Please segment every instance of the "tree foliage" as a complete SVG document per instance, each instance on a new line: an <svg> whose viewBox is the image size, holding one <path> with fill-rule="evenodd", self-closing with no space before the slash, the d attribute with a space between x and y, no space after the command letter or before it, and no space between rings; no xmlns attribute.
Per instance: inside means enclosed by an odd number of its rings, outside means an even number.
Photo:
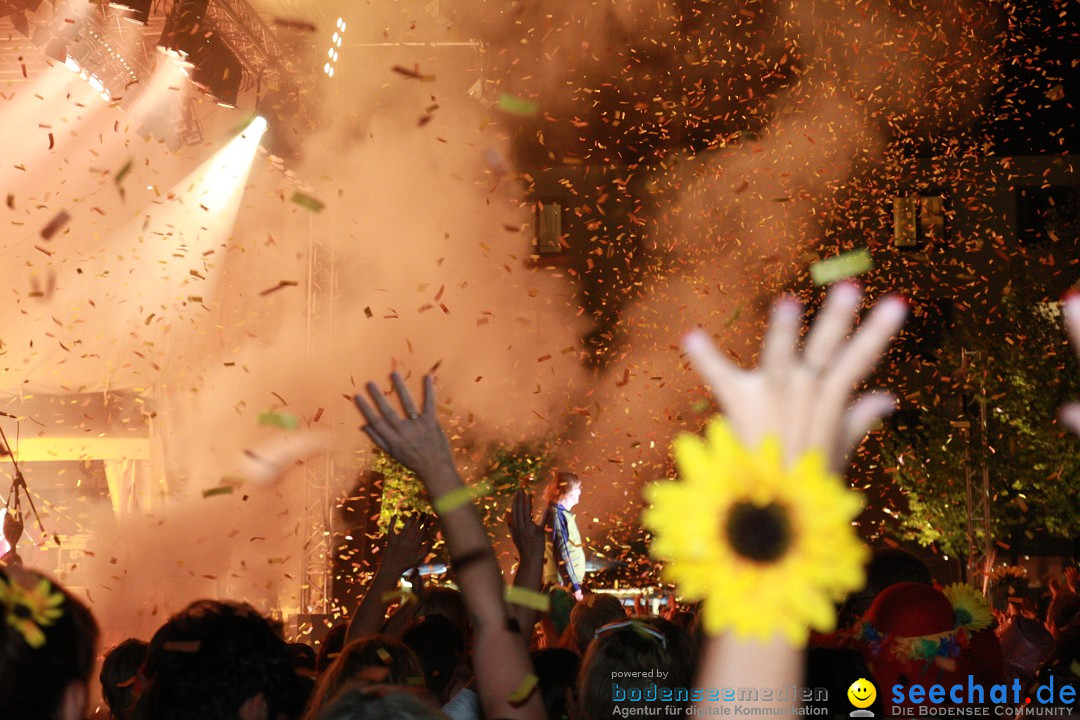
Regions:
<svg viewBox="0 0 1080 720"><path fill-rule="evenodd" d="M977 327L959 329L945 340L936 362L941 391L920 406L916 421L887 435L884 448L885 459L895 470L895 481L906 495L908 509L896 515L896 529L902 537L927 545L935 544L948 555L967 552L965 465L974 473L975 488L981 488L981 464L984 454L989 473L992 540L1006 546L1042 534L1069 538L1080 532L1080 455L1077 440L1055 419L1061 403L1080 399L1080 373L1075 355L1068 345L1056 305L1007 291L991 321ZM980 406L985 401L987 451L981 444ZM965 368L962 350L970 354Z"/></svg>

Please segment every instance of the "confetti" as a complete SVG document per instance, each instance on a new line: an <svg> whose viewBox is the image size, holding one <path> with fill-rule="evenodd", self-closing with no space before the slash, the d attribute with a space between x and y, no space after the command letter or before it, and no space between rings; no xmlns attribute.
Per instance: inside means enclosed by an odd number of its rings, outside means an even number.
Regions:
<svg viewBox="0 0 1080 720"><path fill-rule="evenodd" d="M260 296L266 296L286 287L295 287L299 285L299 281L285 280L281 280L277 285L260 292Z"/></svg>
<svg viewBox="0 0 1080 720"><path fill-rule="evenodd" d="M524 117L529 117L537 115L539 111L539 104L535 101L523 98L507 93L502 93L499 97L497 105L499 109L508 114Z"/></svg>
<svg viewBox="0 0 1080 720"><path fill-rule="evenodd" d="M325 204L315 198L298 191L294 191L291 201L316 213L320 212L325 208Z"/></svg>
<svg viewBox="0 0 1080 720"><path fill-rule="evenodd" d="M234 486L230 485L224 485L203 490L202 494L203 498L206 498L218 495L231 494L234 492Z"/></svg>
<svg viewBox="0 0 1080 720"><path fill-rule="evenodd" d="M130 172L132 170L134 163L134 159L129 159L117 172L114 177L115 184L120 185Z"/></svg>
<svg viewBox="0 0 1080 720"><path fill-rule="evenodd" d="M289 413L272 411L266 411L259 414L258 424L262 426L271 426L289 430L294 430L298 427L299 421L297 417Z"/></svg>
<svg viewBox="0 0 1080 720"><path fill-rule="evenodd" d="M474 499L494 492L494 487L490 481L485 480L473 486L463 486L447 493L438 498L433 502L433 506L437 513L444 514L470 502Z"/></svg>
<svg viewBox="0 0 1080 720"><path fill-rule="evenodd" d="M873 269L874 265L869 250L865 248L844 253L832 258L817 261L810 266L811 278L816 285L827 285L843 279L853 277Z"/></svg>
<svg viewBox="0 0 1080 720"><path fill-rule="evenodd" d="M50 220L50 222L41 229L40 234L43 239L49 240L67 224L71 218L67 212L62 210Z"/></svg>

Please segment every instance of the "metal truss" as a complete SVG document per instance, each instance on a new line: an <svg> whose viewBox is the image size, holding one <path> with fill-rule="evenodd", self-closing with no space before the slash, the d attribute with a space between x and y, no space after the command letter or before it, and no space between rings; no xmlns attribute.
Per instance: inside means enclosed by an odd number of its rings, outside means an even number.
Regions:
<svg viewBox="0 0 1080 720"><path fill-rule="evenodd" d="M987 400L981 384L976 388L971 382L971 366L973 361L978 359L978 354L962 349L962 372L966 391L978 394L970 401L964 403L965 422L961 425L964 441L965 506L967 546L967 564L966 571L968 583L979 587L986 593L989 579L988 573L994 562L995 553L992 532L990 507L991 503L988 460L989 446L987 423ZM972 448L978 452L978 463L972 462ZM977 410L970 406L977 403ZM973 426L978 432L972 433ZM973 442L973 434L978 439Z"/></svg>
<svg viewBox="0 0 1080 720"><path fill-rule="evenodd" d="M280 88L284 75L291 75L293 70L284 49L278 42L272 31L250 5L244 0L211 0L203 18L223 39L255 82L274 88Z"/></svg>
<svg viewBox="0 0 1080 720"><path fill-rule="evenodd" d="M333 487L334 463L330 454L309 460L305 465L304 545L302 551L302 570L300 596L300 613L315 614L330 613L332 602L332 573ZM315 344L321 333L333 332L335 318L336 278L334 245L315 234L313 217L309 222L305 341L308 357L316 351Z"/></svg>

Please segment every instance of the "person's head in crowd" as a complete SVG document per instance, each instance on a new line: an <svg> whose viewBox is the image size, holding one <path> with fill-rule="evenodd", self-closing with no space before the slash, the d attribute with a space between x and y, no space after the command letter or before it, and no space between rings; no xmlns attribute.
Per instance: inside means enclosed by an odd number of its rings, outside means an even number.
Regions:
<svg viewBox="0 0 1080 720"><path fill-rule="evenodd" d="M314 676L317 664L317 655L315 651L311 646L301 642L290 642L289 648L293 658L295 670L300 674L306 676Z"/></svg>
<svg viewBox="0 0 1080 720"><path fill-rule="evenodd" d="M552 505L557 504L561 505L567 510L572 510L580 499L582 488L582 482L576 474L565 471L558 471L545 488L543 497L546 505Z"/></svg>
<svg viewBox="0 0 1080 720"><path fill-rule="evenodd" d="M199 599L172 617L160 628L151 640L144 669L146 686L138 704L138 720L248 720L264 718L271 720L292 719L300 714L305 698L303 685L294 671L292 653L275 626L248 604Z"/></svg>
<svg viewBox="0 0 1080 720"><path fill-rule="evenodd" d="M1061 592L1054 596L1049 605L1047 612L1046 627L1055 638L1067 626L1080 614L1080 596L1067 592Z"/></svg>
<svg viewBox="0 0 1080 720"><path fill-rule="evenodd" d="M874 550L866 569L866 582L862 590L852 594L841 609L837 627L847 627L865 614L879 593L887 588L899 583L912 582L932 586L932 576L929 569L923 561L911 553L900 548L880 548Z"/></svg>
<svg viewBox="0 0 1080 720"><path fill-rule="evenodd" d="M312 720L447 720L447 716L414 695L403 692L392 692L380 693L358 687L350 687L340 693L314 716Z"/></svg>
<svg viewBox="0 0 1080 720"><path fill-rule="evenodd" d="M313 693L306 717L312 718L341 691L346 687L398 686L422 689L424 685L424 676L418 659L411 649L402 643L381 635L373 635L357 639L345 646L341 654L321 677Z"/></svg>
<svg viewBox="0 0 1080 720"><path fill-rule="evenodd" d="M102 688L102 696L108 707L113 718L120 720L130 720L134 718L135 692L137 685L137 674L145 659L149 644L136 638L129 638L105 653L99 677Z"/></svg>
<svg viewBox="0 0 1080 720"><path fill-rule="evenodd" d="M5 720L78 720L83 717L93 668L98 631L95 620L87 608L59 585L42 575L22 568L9 567L0 571L0 708L0 716Z"/></svg>
<svg viewBox="0 0 1080 720"><path fill-rule="evenodd" d="M348 620L337 623L328 630L319 647L316 662L316 669L317 675L322 675L340 654L344 646L348 628Z"/></svg>
<svg viewBox="0 0 1080 720"><path fill-rule="evenodd" d="M601 593L590 593L574 605L570 613L570 624L567 631L566 646L583 655L600 627L627 618L627 612L620 599L612 595Z"/></svg>
<svg viewBox="0 0 1080 720"><path fill-rule="evenodd" d="M571 650L563 648L545 648L531 653L534 669L539 681L539 686L548 720L577 720L580 714L576 685L577 676L581 666L581 657Z"/></svg>
<svg viewBox="0 0 1080 720"><path fill-rule="evenodd" d="M943 592L929 585L908 582L893 585L880 592L856 629L854 636L855 647L862 653L878 687L919 684L928 687L935 684L946 686L966 682L968 678L987 687L1004 682L1004 662L1000 645L987 619L977 623L972 612L957 609ZM894 706L890 696L882 698L885 714L889 716L915 714L915 709L908 703ZM984 612L989 616L988 605Z"/></svg>
<svg viewBox="0 0 1080 720"><path fill-rule="evenodd" d="M614 716L618 708L655 708L658 714L682 714L688 705L688 693L693 678L686 670L689 660L674 656L690 646L690 639L685 631L671 623L666 623L662 631L652 619L634 619L613 623L600 628L585 655L578 679L578 696L585 720L606 720ZM654 683L657 689L657 701L645 700L645 694ZM668 673L665 678L639 676L658 669ZM672 700L660 700L663 688L672 688Z"/></svg>
<svg viewBox="0 0 1080 720"><path fill-rule="evenodd" d="M405 630L402 636L402 642L413 650L420 663L427 687L442 706L449 701L459 669L467 662L466 649L466 641L459 627L442 615L430 615L416 621Z"/></svg>
<svg viewBox="0 0 1080 720"><path fill-rule="evenodd" d="M417 617L442 616L457 626L468 643L472 631L470 623L461 592L457 589L446 587L432 587L424 590L423 598L417 611Z"/></svg>
<svg viewBox="0 0 1080 720"><path fill-rule="evenodd" d="M1007 682L1018 679L1024 684L1030 684L1037 676L1039 670L1050 657L1054 650L1054 639L1044 625L1033 619L1022 615L1012 615L999 634L1005 666Z"/></svg>

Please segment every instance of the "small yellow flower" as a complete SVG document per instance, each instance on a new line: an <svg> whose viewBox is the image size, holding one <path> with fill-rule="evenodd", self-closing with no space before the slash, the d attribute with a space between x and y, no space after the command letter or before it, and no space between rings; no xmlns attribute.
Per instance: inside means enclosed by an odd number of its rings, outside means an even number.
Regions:
<svg viewBox="0 0 1080 720"><path fill-rule="evenodd" d="M839 478L828 470L822 451L809 452L786 468L779 440L767 437L755 451L746 450L721 417L708 425L705 439L685 434L674 440L674 450L682 481L658 481L644 489L648 506L642 520L654 533L650 554L665 562L663 573L689 599L702 600L705 629L713 635L731 629L739 636L767 639L779 631L792 645L804 646L811 628L827 632L835 628L835 603L863 585L867 552L851 525L863 506L861 496L843 486Z"/></svg>
<svg viewBox="0 0 1080 720"><path fill-rule="evenodd" d="M964 628L974 632L989 627L992 623L994 618L988 602L982 594L967 584L961 583L955 583L946 587L943 592L952 604L956 618L956 626Z"/></svg>
<svg viewBox="0 0 1080 720"><path fill-rule="evenodd" d="M25 587L13 579L6 580L0 579L0 607L4 612L6 623L22 634L28 645L34 648L40 648L44 644L46 639L42 628L53 625L63 614L62 605L65 597L61 591L53 592L51 582L41 577L33 588Z"/></svg>

